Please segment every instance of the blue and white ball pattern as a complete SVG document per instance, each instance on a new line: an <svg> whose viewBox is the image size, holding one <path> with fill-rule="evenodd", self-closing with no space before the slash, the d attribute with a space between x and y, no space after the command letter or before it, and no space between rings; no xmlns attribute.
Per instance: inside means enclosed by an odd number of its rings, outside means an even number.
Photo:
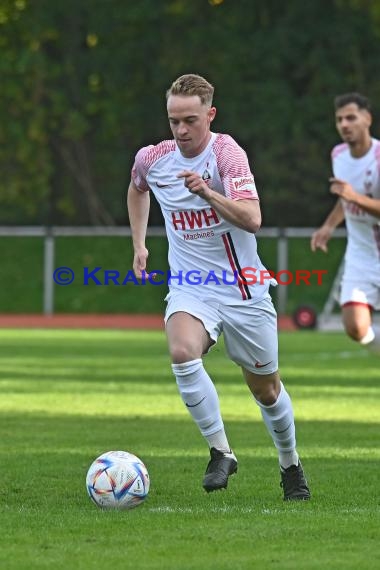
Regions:
<svg viewBox="0 0 380 570"><path fill-rule="evenodd" d="M86 480L87 491L90 497L97 506L103 509L115 509L120 510L131 509L141 504L146 498L149 492L150 484L150 478L146 467L139 457L131 453L124 451L109 451L99 456L91 465L87 473Z"/></svg>

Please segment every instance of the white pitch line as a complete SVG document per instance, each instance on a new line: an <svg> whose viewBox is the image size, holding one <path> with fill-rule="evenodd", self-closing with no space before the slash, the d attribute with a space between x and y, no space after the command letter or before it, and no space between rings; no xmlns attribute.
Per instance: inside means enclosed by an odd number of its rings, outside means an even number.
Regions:
<svg viewBox="0 0 380 570"><path fill-rule="evenodd" d="M299 360L303 360L306 358L316 358L321 360L338 359L347 359L368 358L369 354L367 351L363 350L364 351L346 351L332 352L304 353L287 353L286 358L294 359Z"/></svg>
<svg viewBox="0 0 380 570"><path fill-rule="evenodd" d="M296 506L284 505L284 508L241 507L230 505L232 506L216 507L174 507L168 506L152 507L147 509L150 513L187 514L218 513L229 513L250 514L252 513L273 516L277 516L286 512L299 512ZM352 508L342 507L337 510L343 514L364 514L368 513L368 509L364 507L357 507L353 506ZM315 516L315 512L310 511L304 512L304 516ZM380 508L376 507L374 510L378 512Z"/></svg>

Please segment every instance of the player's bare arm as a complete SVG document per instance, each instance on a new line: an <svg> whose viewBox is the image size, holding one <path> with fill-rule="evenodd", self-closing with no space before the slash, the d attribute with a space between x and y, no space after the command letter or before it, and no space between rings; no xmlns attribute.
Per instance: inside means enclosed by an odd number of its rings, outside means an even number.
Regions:
<svg viewBox="0 0 380 570"><path fill-rule="evenodd" d="M311 241L311 249L314 253L318 248L327 253L328 249L327 244L333 233L336 227L342 223L344 219L344 212L342 204L339 199L336 204L330 213L321 227L316 231L312 234Z"/></svg>
<svg viewBox="0 0 380 570"><path fill-rule="evenodd" d="M129 186L127 198L127 204L133 243L134 251L133 270L137 278L142 279L142 271L146 269L146 264L149 253L145 245L146 232L147 228L150 206L150 199L149 192L140 192L132 180Z"/></svg>
<svg viewBox="0 0 380 570"><path fill-rule="evenodd" d="M373 216L380 218L380 199L375 199L369 196L363 195L355 191L351 185L345 181L334 178L330 178L330 192L349 202L356 204L358 206L363 210Z"/></svg>
<svg viewBox="0 0 380 570"><path fill-rule="evenodd" d="M199 174L191 171L182 171L177 176L184 179L184 183L190 192L198 195L208 202L223 218L238 227L250 233L255 233L259 230L261 223L261 213L259 201L251 199L241 200L232 200L216 192L209 187Z"/></svg>

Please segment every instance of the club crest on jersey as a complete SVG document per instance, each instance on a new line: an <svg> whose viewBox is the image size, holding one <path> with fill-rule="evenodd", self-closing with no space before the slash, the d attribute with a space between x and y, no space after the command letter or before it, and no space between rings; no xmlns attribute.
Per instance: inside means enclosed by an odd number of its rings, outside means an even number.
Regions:
<svg viewBox="0 0 380 570"><path fill-rule="evenodd" d="M206 168L202 175L202 179L206 182L210 181L211 180L211 176L210 172Z"/></svg>

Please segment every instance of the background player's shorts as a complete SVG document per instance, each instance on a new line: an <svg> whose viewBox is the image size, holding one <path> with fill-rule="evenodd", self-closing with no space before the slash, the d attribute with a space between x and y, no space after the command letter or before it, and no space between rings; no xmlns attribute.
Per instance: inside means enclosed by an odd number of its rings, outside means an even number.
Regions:
<svg viewBox="0 0 380 570"><path fill-rule="evenodd" d="M372 309L380 309L380 284L377 285L368 281L364 283L363 279L359 280L356 278L354 279L343 277L341 285L340 298L339 300L341 307L349 303L360 303L369 305Z"/></svg>
<svg viewBox="0 0 380 570"><path fill-rule="evenodd" d="M166 296L167 306L165 317L165 324L170 316L177 312L185 312L200 320L215 343L223 331L226 350L232 361L250 371L260 375L268 375L278 370L278 352L277 315L269 296L261 300L233 306L223 305L218 302L209 300L205 302L193 295L182 292L172 291Z"/></svg>

